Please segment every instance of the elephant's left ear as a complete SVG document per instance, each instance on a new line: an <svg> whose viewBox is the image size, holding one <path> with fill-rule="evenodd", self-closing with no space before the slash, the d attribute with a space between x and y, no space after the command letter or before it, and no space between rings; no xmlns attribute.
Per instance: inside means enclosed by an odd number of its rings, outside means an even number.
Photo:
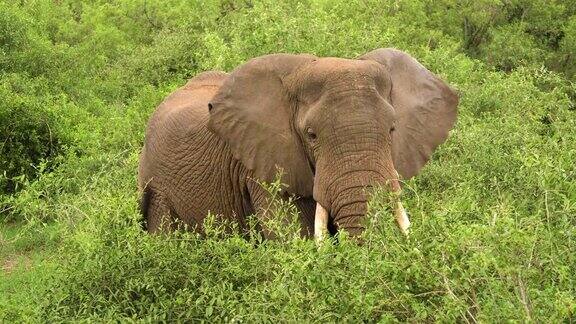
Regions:
<svg viewBox="0 0 576 324"><path fill-rule="evenodd" d="M445 141L457 118L457 107L459 99L455 91L408 54L395 49L388 48L374 50L360 57L361 60L373 60L383 65L388 69L392 83L390 102L395 110L397 118L395 130L393 134L393 145L392 150L395 168L406 179L415 176L425 164L437 146Z"/></svg>

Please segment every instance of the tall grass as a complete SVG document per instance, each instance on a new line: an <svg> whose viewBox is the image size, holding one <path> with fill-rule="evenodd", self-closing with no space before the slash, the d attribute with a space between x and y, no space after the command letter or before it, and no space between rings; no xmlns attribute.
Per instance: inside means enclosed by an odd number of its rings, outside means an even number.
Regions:
<svg viewBox="0 0 576 324"><path fill-rule="evenodd" d="M212 1L204 2L127 0L108 2L38 0L0 3L0 97L0 131L15 122L35 130L40 114L59 144L58 151L34 162L31 169L16 168L2 179L19 189L0 196L0 321L101 321L124 320L165 321L188 320L227 321L400 321L489 322L516 321L573 322L576 311L576 133L575 86L570 63L573 58L574 5L567 1L551 3L539 1L454 3L411 0L390 2L370 1ZM377 193L370 204L370 228L361 246L343 236L318 248L289 229L280 241L261 241L257 235L224 234L216 225L205 239L185 232L153 237L140 231L135 172L147 117L162 99L196 73L213 69L229 70L252 57L273 52L305 52L323 56L354 57L380 46L404 49L460 91L459 120L446 144L442 145L419 176L404 183L404 202L414 224L409 238L401 236L388 209L386 196ZM41 131L22 131L8 136L49 144ZM280 209L289 218L294 209L278 201ZM7 114L17 108L31 114Z"/></svg>

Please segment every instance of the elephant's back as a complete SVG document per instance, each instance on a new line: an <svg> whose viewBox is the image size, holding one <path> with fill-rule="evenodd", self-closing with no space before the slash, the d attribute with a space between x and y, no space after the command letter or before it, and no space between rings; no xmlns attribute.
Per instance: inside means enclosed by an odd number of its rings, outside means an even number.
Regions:
<svg viewBox="0 0 576 324"><path fill-rule="evenodd" d="M140 158L139 173L139 182L141 186L153 177L171 176L166 174L168 169L178 168L180 163L189 163L181 158L188 154L197 155L205 154L205 150L215 149L221 145L220 140L213 135L206 127L209 118L208 103L226 78L227 73L211 71L202 73L188 81L185 85L172 93L159 105L151 116L146 130L145 141Z"/></svg>
<svg viewBox="0 0 576 324"><path fill-rule="evenodd" d="M191 131L202 131L205 127L209 116L208 105L209 102L226 78L227 74L223 72L210 71L202 73L188 81L185 85L168 96L157 108L150 119L146 133L147 139L152 140L153 137L169 135L178 137L188 135L187 133Z"/></svg>

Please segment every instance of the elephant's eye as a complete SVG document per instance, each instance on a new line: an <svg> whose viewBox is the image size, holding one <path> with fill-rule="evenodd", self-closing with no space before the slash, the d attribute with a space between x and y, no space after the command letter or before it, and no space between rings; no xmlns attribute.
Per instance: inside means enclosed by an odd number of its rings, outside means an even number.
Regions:
<svg viewBox="0 0 576 324"><path fill-rule="evenodd" d="M307 128L306 130L307 136L309 140L313 141L317 139L317 136L311 128Z"/></svg>

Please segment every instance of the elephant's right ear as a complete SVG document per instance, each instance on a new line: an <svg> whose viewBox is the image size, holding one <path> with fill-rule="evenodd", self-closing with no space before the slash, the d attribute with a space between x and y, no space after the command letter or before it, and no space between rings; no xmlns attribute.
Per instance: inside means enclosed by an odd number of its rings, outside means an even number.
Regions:
<svg viewBox="0 0 576 324"><path fill-rule="evenodd" d="M457 118L457 108L459 100L457 93L447 84L427 69L415 59L405 52L390 48L385 48L372 51L363 55L358 59L375 61L381 64L387 69L392 82L390 97L391 103L395 110L397 118L396 129L392 137L392 150L395 168L406 179L416 175L425 164L436 147L445 141Z"/></svg>
<svg viewBox="0 0 576 324"><path fill-rule="evenodd" d="M294 131L291 121L294 116L294 103L285 85L286 78L300 67L316 59L312 55L274 54L252 59L232 72L209 104L210 116L208 128L226 142L230 147L234 157L242 162L244 166L253 171L254 176L260 181L273 182L279 168L283 171L282 183L289 185L286 191L303 196L311 196L313 188L313 173L298 136Z"/></svg>

